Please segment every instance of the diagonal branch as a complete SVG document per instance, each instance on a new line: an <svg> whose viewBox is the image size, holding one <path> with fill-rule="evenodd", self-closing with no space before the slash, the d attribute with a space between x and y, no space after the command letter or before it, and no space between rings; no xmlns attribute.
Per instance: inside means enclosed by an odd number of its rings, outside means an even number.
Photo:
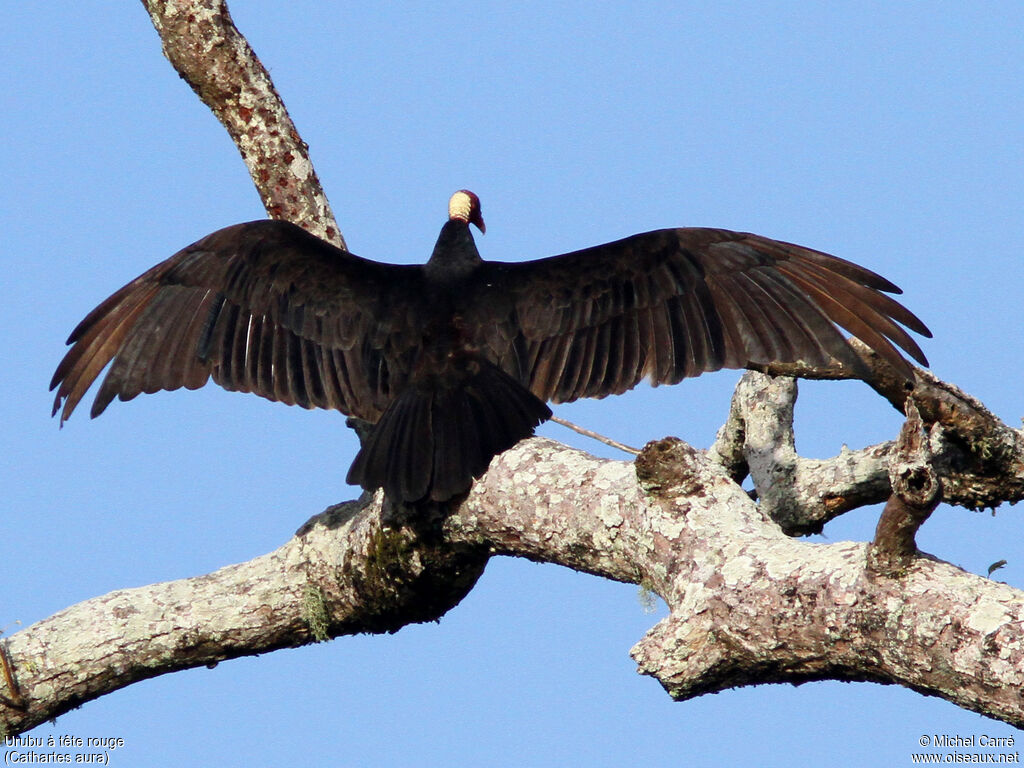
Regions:
<svg viewBox="0 0 1024 768"><path fill-rule="evenodd" d="M354 632L391 632L409 623L435 620L460 601L480 576L487 557L474 547L451 542L425 541L413 530L382 527L378 502L371 499L331 507L275 552L203 576L117 591L74 605L9 637L6 648L21 697L21 707L0 704L0 731L13 735L109 692L150 677L198 666L211 666L228 659L311 643Z"/></svg>
<svg viewBox="0 0 1024 768"><path fill-rule="evenodd" d="M224 126L239 150L266 209L272 218L288 220L341 247L345 244L309 156L308 147L301 138L267 72L247 42L234 25L224 0L142 0L160 37L164 54L181 76Z"/></svg>

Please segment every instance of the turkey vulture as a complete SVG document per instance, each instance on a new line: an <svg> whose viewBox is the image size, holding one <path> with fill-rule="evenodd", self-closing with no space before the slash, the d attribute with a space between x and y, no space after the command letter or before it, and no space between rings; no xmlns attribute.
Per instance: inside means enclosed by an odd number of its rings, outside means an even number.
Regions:
<svg viewBox="0 0 1024 768"><path fill-rule="evenodd" d="M90 412L98 416L115 396L128 401L142 392L202 387L210 376L222 387L308 408L330 408L372 423L347 478L369 490L381 487L395 502L444 501L465 492L495 456L528 436L552 414L546 403L623 393L646 377L652 384L672 384L707 371L797 361L820 366L834 360L857 371L861 364L836 325L856 335L910 382L914 371L895 346L925 366L925 355L901 325L924 336L932 335L917 317L883 292L901 293L895 285L865 268L821 252L751 234L707 228L661 229L563 255L518 263L483 262L473 240L470 223L485 231L477 196L463 189L451 197L448 219L426 265L390 265L354 256L285 221L263 220L231 226L204 237L138 277L97 306L69 335L69 350L51 379L62 425L101 371L113 360Z"/></svg>

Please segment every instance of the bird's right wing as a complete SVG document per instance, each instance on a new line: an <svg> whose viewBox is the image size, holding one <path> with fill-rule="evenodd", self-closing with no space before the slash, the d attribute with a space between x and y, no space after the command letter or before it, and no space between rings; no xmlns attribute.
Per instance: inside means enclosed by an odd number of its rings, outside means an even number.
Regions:
<svg viewBox="0 0 1024 768"><path fill-rule="evenodd" d="M251 392L287 404L333 409L375 422L397 388L403 385L419 337L402 314L385 311L417 296L420 267L381 264L354 256L285 221L261 220L224 228L202 239L144 273L100 304L72 331L67 343L72 345L53 376L50 389L57 389L53 414L60 410L63 424L101 371L113 361L93 404L91 416L100 414L115 396L127 401L144 392L201 387L210 377L227 390Z"/></svg>
<svg viewBox="0 0 1024 768"><path fill-rule="evenodd" d="M900 289L874 272L828 254L756 235L715 229L686 228L653 231L568 254L519 263L486 263L480 273L470 325L478 329L478 343L506 370L529 386L539 398L559 402L625 392L647 377L652 384L671 383L712 370L801 361L820 366L834 359L856 371L860 363L836 325L857 336L909 380L914 374L896 346L924 365L924 354L900 324L927 337L931 334L918 317L887 295Z"/></svg>

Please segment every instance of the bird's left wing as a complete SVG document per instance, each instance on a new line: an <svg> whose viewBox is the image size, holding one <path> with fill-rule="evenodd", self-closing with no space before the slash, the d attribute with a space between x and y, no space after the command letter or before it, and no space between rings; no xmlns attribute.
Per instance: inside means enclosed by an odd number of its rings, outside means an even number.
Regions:
<svg viewBox="0 0 1024 768"><path fill-rule="evenodd" d="M625 392L646 377L653 384L672 383L716 369L799 361L822 366L835 359L857 371L859 363L837 325L857 336L909 379L913 371L896 347L926 366L924 354L901 325L929 337L925 324L885 293L900 293L898 288L874 272L825 253L751 234L712 229L686 228L659 230L564 255L522 263L485 263L479 274L470 326L478 329L478 342L488 355L543 399L559 402Z"/></svg>
<svg viewBox="0 0 1024 768"><path fill-rule="evenodd" d="M53 376L50 389L57 389L53 410L66 420L97 376L113 361L93 404L92 416L100 414L115 396L127 401L144 392L200 387L211 377L227 390L252 392L269 399L308 407L333 408L374 422L404 379L418 340L417 330L405 314L386 311L416 299L420 267L381 264L354 256L285 221L261 220L224 228L202 239L144 273L100 304L72 331L67 343L72 345Z"/></svg>

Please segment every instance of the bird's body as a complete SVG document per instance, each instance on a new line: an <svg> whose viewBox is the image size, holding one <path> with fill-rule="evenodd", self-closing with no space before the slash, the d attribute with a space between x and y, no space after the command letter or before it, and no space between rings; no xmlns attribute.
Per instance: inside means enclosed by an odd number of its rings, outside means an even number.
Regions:
<svg viewBox="0 0 1024 768"><path fill-rule="evenodd" d="M349 480L369 489L382 487L395 501L446 500L466 491L494 456L530 434L551 413L546 404L623 392L646 378L656 385L714 370L801 360L814 366L836 361L855 370L860 363L834 324L853 332L909 380L913 372L893 343L925 365L923 353L899 324L930 336L922 321L883 293L899 289L871 271L823 253L753 235L713 229L661 229L570 254L517 264L482 261L469 228L484 226L475 194L458 192L429 261L423 265L387 265L353 256L284 221L257 221L218 230L156 266L100 304L71 334L69 351L54 374L55 406L64 422L100 372L113 360L91 411L97 416L115 396L127 401L141 392L202 386L211 375L219 385L291 404L334 409L374 424L349 473Z"/></svg>

